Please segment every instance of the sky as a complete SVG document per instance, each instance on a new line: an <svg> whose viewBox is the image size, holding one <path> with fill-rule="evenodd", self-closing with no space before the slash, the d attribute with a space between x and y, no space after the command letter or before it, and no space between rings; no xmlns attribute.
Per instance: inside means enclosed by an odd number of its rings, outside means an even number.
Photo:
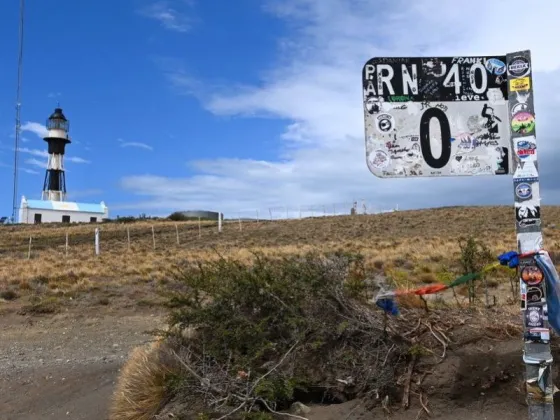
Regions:
<svg viewBox="0 0 560 420"><path fill-rule="evenodd" d="M59 103L70 122L71 145L67 146L65 160L68 200L83 202L106 202L111 217L144 214L163 216L177 210L200 209L222 211L226 217L279 214L302 211L348 211L353 200L365 200L370 211L460 205L513 204L513 188L510 176L380 179L371 174L366 166L361 77L362 65L373 56L421 56L498 55L528 49L532 51L542 204L560 204L560 151L557 124L560 112L560 27L557 23L560 5L557 0L540 0L530 5L525 1L389 0L185 0L130 0L108 1L43 0L26 2L21 111L22 139L20 146L19 195L40 199L47 159L43 138L45 121ZM11 215L17 73L19 1L4 4L0 28L2 72L0 76L0 172L6 187L0 197L0 215Z"/></svg>

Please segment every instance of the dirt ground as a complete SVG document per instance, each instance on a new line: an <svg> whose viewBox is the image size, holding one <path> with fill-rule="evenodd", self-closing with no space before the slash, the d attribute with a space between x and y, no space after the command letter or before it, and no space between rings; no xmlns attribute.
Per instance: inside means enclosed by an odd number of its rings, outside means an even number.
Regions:
<svg viewBox="0 0 560 420"><path fill-rule="evenodd" d="M44 316L31 316L8 312L0 317L0 420L60 419L93 420L106 420L109 402L120 367L132 348L153 339L144 331L163 326L162 314L148 309L114 309L102 307ZM424 399L433 419L452 420L479 420L499 418L503 420L526 418L527 410L522 392L523 364L521 360L521 340L514 337L503 341L481 339L468 343L457 336L446 357L423 381ZM311 411L300 415L310 420L358 420L381 419L415 420L427 417L419 402L419 395L411 395L411 407L407 410L400 409L400 403L390 414L380 408L369 412L359 400L328 406L310 406ZM560 360L559 347L554 345L555 360ZM557 409L556 418L560 418L560 399L555 405ZM558 368L554 377L558 379Z"/></svg>
<svg viewBox="0 0 560 420"><path fill-rule="evenodd" d="M49 418L56 419L103 420L107 419L108 402L120 367L133 347L151 340L151 336L142 332L161 326L161 317L155 312L124 310L114 311L108 308L94 308L88 313L82 310L78 313L70 311L59 314L40 317L21 316L15 313L6 314L0 317L0 420L27 420Z"/></svg>
<svg viewBox="0 0 560 420"><path fill-rule="evenodd" d="M492 419L509 420L528 418L527 408L523 391L524 387L523 376L525 369L521 359L522 351L522 341L514 338L503 341L483 339L467 343L464 337L457 337L448 354L442 363L433 368L422 383L422 388L425 393L423 398L426 408L431 412L429 417L419 402L419 395L411 395L410 407L406 410L402 409L399 400L389 413L379 407L369 412L361 401L356 400L337 405L311 407L311 411L305 416L310 420L359 420L382 419L409 420L429 419L448 420L488 420ZM555 418L560 418L560 400L558 393L555 397ZM560 350L556 344L553 349L555 360L560 360ZM554 382L558 384L559 369L557 364L554 370Z"/></svg>

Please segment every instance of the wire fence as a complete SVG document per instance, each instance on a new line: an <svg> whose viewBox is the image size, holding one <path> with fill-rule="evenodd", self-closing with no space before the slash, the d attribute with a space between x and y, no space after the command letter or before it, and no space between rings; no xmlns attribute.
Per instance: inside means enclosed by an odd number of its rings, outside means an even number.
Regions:
<svg viewBox="0 0 560 420"><path fill-rule="evenodd" d="M343 202L320 205L283 206L279 206L257 209L250 209L226 214L226 218L230 219L261 220L276 220L299 219L314 217L322 217L339 216L355 214L374 214L395 211L399 209L397 204L394 209L381 208L364 200L351 202Z"/></svg>
<svg viewBox="0 0 560 420"><path fill-rule="evenodd" d="M64 225L56 223L37 225L22 225L5 227L0 242L0 258L39 258L44 251L76 256L98 255L105 252L113 253L168 249L173 246L201 248L210 246L221 239L224 234L232 240L230 233L247 234L269 234L265 226L297 219L372 214L364 204L361 209L355 203L340 203L322 206L303 206L296 209L276 207L269 208L265 218L261 216L262 210L238 212L236 219L232 213L221 221L217 220L207 220L172 222L167 220L141 221L130 223L113 222L93 225L89 224ZM378 211L378 213L391 212L396 210Z"/></svg>

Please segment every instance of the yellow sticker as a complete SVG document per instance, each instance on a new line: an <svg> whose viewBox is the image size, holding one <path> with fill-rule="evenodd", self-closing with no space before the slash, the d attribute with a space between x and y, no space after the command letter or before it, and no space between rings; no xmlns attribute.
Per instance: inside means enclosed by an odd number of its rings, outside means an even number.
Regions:
<svg viewBox="0 0 560 420"><path fill-rule="evenodd" d="M528 77L522 77L524 78L515 79L511 79L510 82L510 91L522 91L529 90L531 86L530 78Z"/></svg>

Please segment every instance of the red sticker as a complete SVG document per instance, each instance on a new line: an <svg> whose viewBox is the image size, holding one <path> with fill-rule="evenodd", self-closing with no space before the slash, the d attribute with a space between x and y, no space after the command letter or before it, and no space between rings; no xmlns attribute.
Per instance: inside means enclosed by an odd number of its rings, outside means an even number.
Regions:
<svg viewBox="0 0 560 420"><path fill-rule="evenodd" d="M528 285L532 286L540 284L544 278L544 274L539 267L534 265L524 267L521 271L521 280Z"/></svg>

